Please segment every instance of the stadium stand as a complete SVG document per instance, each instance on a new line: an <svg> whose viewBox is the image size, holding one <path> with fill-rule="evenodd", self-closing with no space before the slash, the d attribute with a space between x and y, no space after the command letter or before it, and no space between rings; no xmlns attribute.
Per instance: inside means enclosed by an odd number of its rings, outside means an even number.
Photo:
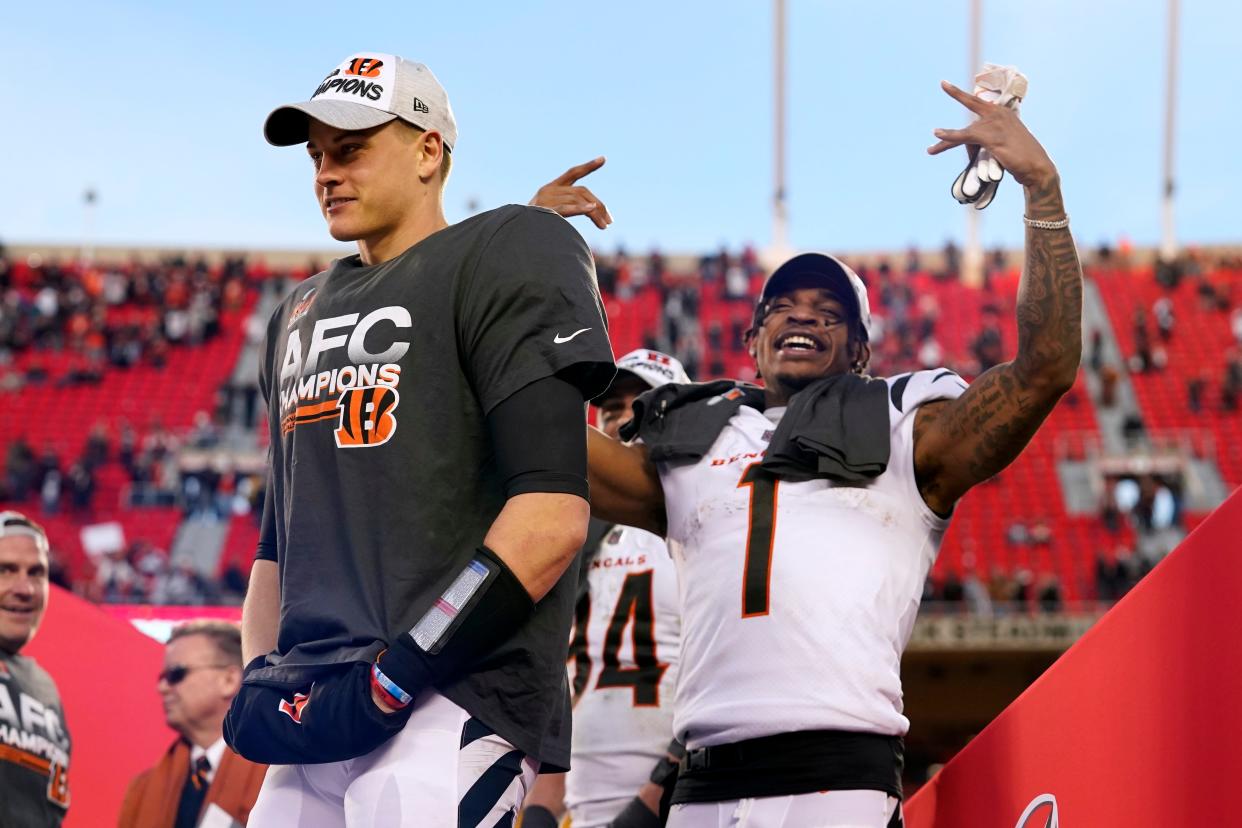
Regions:
<svg viewBox="0 0 1242 828"><path fill-rule="evenodd" d="M1208 432L1214 437L1215 457L1224 478L1232 488L1242 484L1242 419L1239 415L1238 385L1242 378L1230 373L1242 371L1239 352L1242 341L1230 326L1240 305L1236 287L1242 280L1242 268L1225 265L1176 278L1175 284L1161 284L1151 267L1129 271L1100 267L1092 274L1099 285L1123 354L1130 360L1130 372L1148 429L1156 432L1186 430ZM1168 300L1173 321L1166 334L1161 334L1155 309L1162 300ZM1191 383L1200 383L1199 402L1191 404Z"/></svg>
<svg viewBox="0 0 1242 828"><path fill-rule="evenodd" d="M28 255L20 261L0 259L0 435L6 462L0 503L25 509L45 523L73 588L98 600L148 600L155 596L152 572L169 570L168 552L191 519L225 520L219 552L200 575L211 584L200 597L235 599L253 554L261 483L248 472L186 473L189 448L212 451L214 430L226 429L238 406L223 391L244 367L247 332L271 306L261 303L267 285L270 299L307 270L276 271L243 259L139 261L91 266L49 263ZM1098 590L1101 570L1121 566L1136 547L1134 521L1103 519L1097 509L1074 508L1059 472L1066 460L1082 463L1108 435L1102 432L1087 357L1078 382L1018 462L962 501L925 595L972 608L971 589L985 591L991 601L1052 609L1068 602L1116 597L1116 589ZM1106 262L1088 270L1103 300L1117 348L1133 363L1123 376L1132 383L1147 431L1181 435L1199 460L1215 461L1229 489L1242 483L1242 418L1237 411L1242 374L1235 290L1242 268L1205 265L1168 288L1151 268ZM647 346L676 353L693 376L756 379L742 340L765 274L753 250L698 257L598 255L598 270L616 353ZM969 379L1014 351L1017 336L1014 315L1019 273L996 254L980 287L957 280L951 255L932 268L914 252L858 262L878 321L871 372L882 375L945 364ZM118 522L130 546L114 561L90 558L82 547L80 527L106 521ZM266 429L245 422L245 447L253 454L266 446ZM140 587L116 592L105 584L128 565ZM1137 308L1149 319L1145 346L1133 320ZM1189 510L1182 522L1193 527L1206 510ZM1156 317L1166 322L1171 310L1172 332L1162 337ZM1188 388L1200 381L1198 406L1191 406ZM49 491L46 470L53 468L59 480ZM89 480L74 483L85 465Z"/></svg>
<svg viewBox="0 0 1242 828"><path fill-rule="evenodd" d="M118 521L126 537L170 549L184 510L174 503L176 481L169 478L166 462L203 412L213 412L219 391L232 373L265 271L232 259L215 266L174 260L156 266L134 263L94 267L29 260L7 264L0 260L0 290L4 293L0 329L0 429L6 457L3 498L8 505L29 510L46 526L70 580L80 584L93 577L95 568L83 550L79 531L82 525ZM137 489L169 492L142 508L129 508Z"/></svg>

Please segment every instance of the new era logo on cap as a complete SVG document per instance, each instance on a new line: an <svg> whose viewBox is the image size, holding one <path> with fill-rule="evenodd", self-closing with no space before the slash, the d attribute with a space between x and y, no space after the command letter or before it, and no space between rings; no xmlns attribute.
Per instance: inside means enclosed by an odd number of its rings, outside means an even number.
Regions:
<svg viewBox="0 0 1242 828"><path fill-rule="evenodd" d="M308 119L312 118L335 128L349 130L363 130L377 127L397 118L423 130L439 132L449 151L455 146L457 135L456 123L444 89L425 65L387 53L367 52L349 56L321 81L308 101L279 107L269 115L264 128L265 136L270 143L281 146L305 143L308 139Z"/></svg>

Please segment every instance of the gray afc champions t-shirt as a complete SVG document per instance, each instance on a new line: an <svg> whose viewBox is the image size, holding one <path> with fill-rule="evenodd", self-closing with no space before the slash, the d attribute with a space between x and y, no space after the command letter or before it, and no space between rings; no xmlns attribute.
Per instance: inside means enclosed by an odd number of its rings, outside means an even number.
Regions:
<svg viewBox="0 0 1242 828"><path fill-rule="evenodd" d="M58 690L50 676L32 658L0 652L0 826L27 826L41 828L61 825L70 801L68 777L71 743Z"/></svg>
<svg viewBox="0 0 1242 828"><path fill-rule="evenodd" d="M545 209L513 205L490 211L436 232L392 260L370 267L349 256L299 285L270 319L259 381L269 406L272 475L259 556L278 560L282 603L278 647L259 676L276 680L311 679L324 664L373 660L387 639L412 627L471 558L506 500L485 421L492 408L529 383L556 374L572 381L587 399L604 391L615 370L590 249L565 219ZM577 575L576 562L538 606L535 617L467 674L437 689L521 750L551 766L568 767L569 712L565 660Z"/></svg>

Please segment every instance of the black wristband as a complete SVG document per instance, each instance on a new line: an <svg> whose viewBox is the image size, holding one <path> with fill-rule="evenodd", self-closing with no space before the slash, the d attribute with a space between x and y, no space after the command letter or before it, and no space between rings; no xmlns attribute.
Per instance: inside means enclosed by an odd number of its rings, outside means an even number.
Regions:
<svg viewBox="0 0 1242 828"><path fill-rule="evenodd" d="M381 671L404 692L412 696L455 676L514 634L535 612L535 603L519 580L497 555L486 547L480 546L476 554L432 608L408 632L402 632L378 660ZM446 608L456 612L450 615Z"/></svg>
<svg viewBox="0 0 1242 828"><path fill-rule="evenodd" d="M609 828L660 828L661 824L660 816L652 811L641 799L634 797L609 824Z"/></svg>
<svg viewBox="0 0 1242 828"><path fill-rule="evenodd" d="M523 809L521 819L522 828L559 828L560 820L547 808L536 804Z"/></svg>

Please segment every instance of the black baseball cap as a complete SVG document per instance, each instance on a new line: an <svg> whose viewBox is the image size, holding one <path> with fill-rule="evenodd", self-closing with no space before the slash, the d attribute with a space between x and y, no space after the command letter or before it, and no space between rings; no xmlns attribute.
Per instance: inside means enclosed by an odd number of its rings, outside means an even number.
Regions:
<svg viewBox="0 0 1242 828"><path fill-rule="evenodd" d="M826 254L816 253L804 253L785 261L766 279L754 316L754 325L759 325L766 314L767 306L773 298L803 287L823 287L835 294L845 304L848 311L859 321L865 336L869 339L871 330L872 319L866 287L863 281L852 269L836 258Z"/></svg>

